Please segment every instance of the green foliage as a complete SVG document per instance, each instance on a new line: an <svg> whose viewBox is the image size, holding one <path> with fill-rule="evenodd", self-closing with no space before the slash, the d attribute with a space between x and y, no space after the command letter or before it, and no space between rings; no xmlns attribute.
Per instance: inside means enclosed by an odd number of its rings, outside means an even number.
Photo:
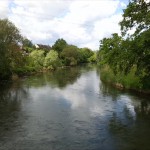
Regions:
<svg viewBox="0 0 150 150"><path fill-rule="evenodd" d="M116 74L115 75L111 68L107 65L105 65L101 68L100 75L101 79L106 82L116 85L120 84L120 86L128 89L139 89L139 91L142 87L142 86L141 82L140 77L139 78L136 74L136 67L132 67L132 68L128 74L125 74L121 72L119 72Z"/></svg>
<svg viewBox="0 0 150 150"><path fill-rule="evenodd" d="M22 41L23 47L33 48L34 45L32 43L29 39L25 38L24 37Z"/></svg>
<svg viewBox="0 0 150 150"><path fill-rule="evenodd" d="M143 88L149 89L150 87L149 81L150 77L150 33L150 3L149 1L139 0L135 0L131 1L125 10L123 15L123 19L120 23L121 27L123 33L129 31L133 28L135 28L135 31L133 35L128 38L131 39L125 42L130 46L130 50L128 50L128 57L129 55L128 61L130 65L129 69L130 68L134 65L137 65L137 69L136 73L141 79L143 84Z"/></svg>
<svg viewBox="0 0 150 150"><path fill-rule="evenodd" d="M145 0L131 0L128 5L126 9L124 10L123 19L120 23L121 27L121 29L124 35L127 31L128 31L134 28L136 28L135 33L134 31L134 35L138 35L139 34L143 31L150 29L150 2Z"/></svg>
<svg viewBox="0 0 150 150"><path fill-rule="evenodd" d="M97 59L97 55L95 51L94 54L90 57L88 58L88 62L92 63L96 63Z"/></svg>
<svg viewBox="0 0 150 150"><path fill-rule="evenodd" d="M23 49L26 53L30 53L35 50L35 48L27 47L23 47Z"/></svg>
<svg viewBox="0 0 150 150"><path fill-rule="evenodd" d="M35 47L32 42L28 39L24 37L22 41L22 50L26 53L30 53L35 50Z"/></svg>
<svg viewBox="0 0 150 150"><path fill-rule="evenodd" d="M49 69L57 69L55 68L59 66L59 62L58 53L56 51L52 50L48 53L47 54L44 61L44 66Z"/></svg>
<svg viewBox="0 0 150 150"><path fill-rule="evenodd" d="M52 49L53 49L58 52L58 54L62 52L65 47L67 46L67 42L63 39L58 39L52 47Z"/></svg>
<svg viewBox="0 0 150 150"><path fill-rule="evenodd" d="M79 51L79 59L80 63L85 63L90 62L88 60L92 55L93 57L94 52L88 48L81 48Z"/></svg>
<svg viewBox="0 0 150 150"><path fill-rule="evenodd" d="M63 63L66 65L68 65L72 66L77 65L78 61L79 51L78 53L78 48L76 46L72 45L67 45L69 46L65 47L61 53L61 58L63 59Z"/></svg>
<svg viewBox="0 0 150 150"><path fill-rule="evenodd" d="M23 66L25 67L19 67L15 68L14 73L20 76L27 74L29 74L36 71L37 70L33 67L27 66Z"/></svg>
<svg viewBox="0 0 150 150"><path fill-rule="evenodd" d="M87 48L80 49L77 47L72 45L68 45L66 41L63 39L58 39L53 46L54 51L50 49L52 48L48 45L46 45L38 44L39 47L36 51L34 46L30 40L26 38L21 36L19 31L15 26L15 25L6 19L0 19L0 79L4 79L4 78L8 79L12 74L16 74L21 75L37 71L41 71L44 69L55 69L58 67L63 65L74 66L80 63L93 62L95 62L96 58L96 56L94 52Z"/></svg>
<svg viewBox="0 0 150 150"><path fill-rule="evenodd" d="M101 67L100 76L101 80L102 80L109 83L112 82L110 83L115 83L116 81L115 76L113 72L108 65L105 65Z"/></svg>
<svg viewBox="0 0 150 150"><path fill-rule="evenodd" d="M99 57L101 65L106 64L107 64L111 67L115 74L122 66L122 57L121 53L122 49L122 38L115 33L114 35L113 33L111 38L104 38L104 39L100 41L100 55Z"/></svg>
<svg viewBox="0 0 150 150"><path fill-rule="evenodd" d="M119 81L126 85L126 87L129 87L132 85L134 87L135 87L133 82L133 85L132 82L137 81L140 79L143 85L141 86L140 84L140 87L145 88L149 88L147 85L146 87L144 86L148 84L145 82L148 82L150 71L150 64L149 66L150 58L150 53L149 48L144 48L144 46L146 46L144 38L141 36L136 37L134 40L127 38L129 39L124 40L120 37L117 35L111 37L113 38L106 38L101 41L101 45L99 53L99 57L100 65L102 66L106 64L109 65L109 66L115 75L122 75L123 74L127 76L124 76L124 81ZM134 76L135 81L134 79L133 81L131 71L135 65L136 67L136 68ZM136 76L138 79L136 81ZM145 34L145 32L141 33L144 34ZM129 80L130 78L131 76L131 80Z"/></svg>
<svg viewBox="0 0 150 150"><path fill-rule="evenodd" d="M126 38L118 36L117 34L112 34L112 38L104 38L104 39L100 41L100 50L98 54L99 64L102 65L109 65L111 70L112 70L115 75L125 75L123 81L119 81L126 85L126 87L131 87L129 86L140 88L138 87L145 89L150 89L149 78L150 80L150 25L150 3L143 0L132 0L124 11L123 18L123 19L120 23L123 37L125 35L126 35ZM128 32L135 27L135 31L133 35L129 35L124 34ZM133 68L136 67L136 68L133 75ZM137 82L137 84L139 86L135 86L135 82ZM140 86L139 83L139 79L140 81ZM133 77L134 75L134 79L132 79Z"/></svg>
<svg viewBox="0 0 150 150"><path fill-rule="evenodd" d="M35 50L31 52L29 56L31 60L30 64L31 62L31 66L35 67L35 69L39 70L43 68L44 59L45 59L44 55L44 51L42 50Z"/></svg>
<svg viewBox="0 0 150 150"><path fill-rule="evenodd" d="M124 87L128 88L129 89L133 88L134 89L141 89L142 87L140 76L139 78L136 74L136 67L133 67L131 68L129 73L125 75L124 74L122 75L118 75L121 76L122 80L120 81Z"/></svg>
<svg viewBox="0 0 150 150"><path fill-rule="evenodd" d="M20 34L18 29L15 26L15 25L6 19L0 19L0 77L1 79L6 78L8 78L12 73L13 68L11 68L17 65L21 65L17 63L19 62L21 63L22 56L21 58L19 58L18 55L21 56L21 51L19 47L19 43L21 42L22 38Z"/></svg>

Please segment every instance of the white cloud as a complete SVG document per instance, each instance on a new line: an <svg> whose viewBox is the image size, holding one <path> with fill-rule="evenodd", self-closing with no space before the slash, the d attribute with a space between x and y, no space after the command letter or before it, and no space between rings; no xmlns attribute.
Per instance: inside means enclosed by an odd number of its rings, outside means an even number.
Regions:
<svg viewBox="0 0 150 150"><path fill-rule="evenodd" d="M121 7L126 8L127 5L123 2L120 3Z"/></svg>
<svg viewBox="0 0 150 150"><path fill-rule="evenodd" d="M76 1L71 4L69 9L70 11L70 12L64 19L64 20L68 21L73 21L81 24L84 23L107 17L113 14L115 11L119 2L120 1L111 1L106 0L104 1Z"/></svg>
<svg viewBox="0 0 150 150"><path fill-rule="evenodd" d="M124 8L126 5L118 0L75 0L71 1L67 0L55 0L57 1L49 0L44 0L40 1L36 0L9 0L3 1L5 0L0 1L0 7L3 2L3 9L0 9L0 17L3 18L9 15L9 19L19 28L22 34L30 39L36 43L44 43L51 44L59 38L64 38L68 43L75 44L80 47L89 47L93 49L98 49L99 45L99 40L105 36L109 36L114 32L119 33L120 27L119 29L118 23L121 19L121 15L118 11L120 7Z"/></svg>
<svg viewBox="0 0 150 150"><path fill-rule="evenodd" d="M0 18L7 18L7 17L9 13L9 8L10 0L0 0Z"/></svg>
<svg viewBox="0 0 150 150"><path fill-rule="evenodd" d="M116 14L118 15L114 15L108 18L105 18L99 21L96 21L94 25L93 36L97 37L102 38L106 36L106 37L115 32L119 33L120 28L118 24L122 17L121 14Z"/></svg>

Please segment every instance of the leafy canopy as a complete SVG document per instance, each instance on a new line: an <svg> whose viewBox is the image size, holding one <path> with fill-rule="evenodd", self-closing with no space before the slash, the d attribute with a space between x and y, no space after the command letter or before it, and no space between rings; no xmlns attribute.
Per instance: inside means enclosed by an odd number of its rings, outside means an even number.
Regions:
<svg viewBox="0 0 150 150"><path fill-rule="evenodd" d="M53 49L59 53L63 51L63 50L67 45L67 43L64 39L60 38L62 39L58 39L52 47L52 49Z"/></svg>
<svg viewBox="0 0 150 150"><path fill-rule="evenodd" d="M126 9L124 10L123 19L120 23L121 27L121 30L124 36L126 33L126 32L132 29L135 29L134 35L137 35L146 30L149 30L150 28L150 1L148 0L131 0L128 5Z"/></svg>
<svg viewBox="0 0 150 150"><path fill-rule="evenodd" d="M47 53L47 54L44 61L44 66L46 67L50 67L51 65L51 69L54 69L56 66L59 60L58 55L58 53L56 51L52 50L51 49L49 53Z"/></svg>
<svg viewBox="0 0 150 150"><path fill-rule="evenodd" d="M42 50L36 50L32 51L29 55L30 59L31 57L31 62L34 68L35 67L37 69L42 69L43 68L44 58L45 58L44 55L44 51Z"/></svg>
<svg viewBox="0 0 150 150"><path fill-rule="evenodd" d="M130 73L130 72L134 66L136 69L135 74L139 76L144 88L150 88L150 82L148 85L148 83L150 79L150 30L150 1L142 0L132 0L124 11L123 18L124 19L120 22L122 34L122 37L117 35L118 34L112 34L112 38L104 38L104 39L100 41L100 50L98 56L101 65L102 64L108 64L111 68L115 74L118 73L126 73L124 74ZM136 30L135 31L132 35L128 34L132 29L132 32L134 28ZM147 85L147 87L144 86Z"/></svg>
<svg viewBox="0 0 150 150"><path fill-rule="evenodd" d="M65 47L61 53L61 57L64 61L65 65L69 65L74 66L72 65L77 65L78 61L78 55L79 57L78 48L76 46L72 45L67 45L69 46Z"/></svg>
<svg viewBox="0 0 150 150"><path fill-rule="evenodd" d="M0 19L0 78L9 77L12 72L14 66L20 62L21 64L21 61L22 57L19 58L18 55L21 56L22 56L20 49L20 46L19 46L22 40L22 36L21 36L19 31L15 25L11 22L6 19Z"/></svg>

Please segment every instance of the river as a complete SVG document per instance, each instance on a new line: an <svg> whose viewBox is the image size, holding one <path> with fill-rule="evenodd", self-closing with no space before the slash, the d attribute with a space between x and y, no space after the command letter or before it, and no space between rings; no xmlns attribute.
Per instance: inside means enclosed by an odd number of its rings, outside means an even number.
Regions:
<svg viewBox="0 0 150 150"><path fill-rule="evenodd" d="M150 104L149 97L125 91L121 91L101 82L100 79L100 70L95 67L88 65L90 66L86 66L60 69L53 72L43 73L23 78L13 83L9 83L1 85L0 90L0 150L150 150Z"/></svg>

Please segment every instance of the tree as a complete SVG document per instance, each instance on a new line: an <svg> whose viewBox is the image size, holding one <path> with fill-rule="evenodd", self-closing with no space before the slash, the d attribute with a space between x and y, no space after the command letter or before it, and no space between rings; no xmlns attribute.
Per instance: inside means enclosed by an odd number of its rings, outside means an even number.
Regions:
<svg viewBox="0 0 150 150"><path fill-rule="evenodd" d="M58 39L52 47L52 49L53 49L58 52L59 55L66 46L67 46L67 43L64 39L60 38L62 39Z"/></svg>
<svg viewBox="0 0 150 150"><path fill-rule="evenodd" d="M79 55L80 53L79 58L81 63L87 63L89 58L95 53L90 49L88 48L81 48L79 51Z"/></svg>
<svg viewBox="0 0 150 150"><path fill-rule="evenodd" d="M32 42L28 39L24 37L22 43L24 48L28 48L26 47L31 48L34 46Z"/></svg>
<svg viewBox="0 0 150 150"><path fill-rule="evenodd" d="M44 55L44 51L42 50L35 50L31 52L29 56L30 57L32 66L36 68L34 69L37 69L38 70L43 68L44 62L44 57L45 59Z"/></svg>
<svg viewBox="0 0 150 150"><path fill-rule="evenodd" d="M44 66L50 69L55 69L57 66L59 62L58 53L56 51L52 50L48 53L47 54L44 61Z"/></svg>
<svg viewBox="0 0 150 150"><path fill-rule="evenodd" d="M126 9L124 10L123 19L120 23L121 27L121 30L123 34L124 36L126 32L134 28L135 30L134 35L137 35L146 30L149 30L150 28L150 2L146 0L131 0L128 5Z"/></svg>
<svg viewBox="0 0 150 150"><path fill-rule="evenodd" d="M0 19L0 78L8 78L12 73L12 66L11 64L17 59L15 58L20 59L16 57L18 56L16 55L12 55L14 51L17 54L21 53L20 46L19 46L22 40L22 36L21 36L19 31L15 25L11 22L6 19ZM21 62L21 57L20 60Z"/></svg>
<svg viewBox="0 0 150 150"><path fill-rule="evenodd" d="M132 0L124 11L123 18L124 19L120 22L121 28L123 35L125 35L125 32L129 32L130 30L135 29L135 31L133 35L128 37L129 40L126 40L126 42L131 48L127 50L128 54L128 64L130 64L130 66L135 65L137 66L137 73L141 78L142 82L145 83L149 81L150 79L150 35L150 2L145 0ZM148 85L149 86L150 88L150 85Z"/></svg>
<svg viewBox="0 0 150 150"><path fill-rule="evenodd" d="M92 63L96 63L97 59L97 53L95 51L94 54L90 57L88 58L88 62Z"/></svg>
<svg viewBox="0 0 150 150"><path fill-rule="evenodd" d="M123 18L124 19L120 22L122 34L122 38L116 34L112 34L112 38L104 38L104 39L100 41L100 50L98 55L99 61L100 59L100 64L107 64L112 69L115 74L119 73L120 74L124 74L126 75L134 72L140 79L140 83L142 83L143 89L149 89L150 87L150 82L149 84L150 76L150 24L150 2L142 0L132 0L124 11ZM135 32L131 35L132 34L126 34L129 33L132 29L132 32L135 28Z"/></svg>
<svg viewBox="0 0 150 150"><path fill-rule="evenodd" d="M78 61L78 55L79 57L78 48L76 46L72 45L67 45L69 46L65 47L61 53L61 57L64 61L64 64L67 65L71 65L72 66L77 65Z"/></svg>
<svg viewBox="0 0 150 150"><path fill-rule="evenodd" d="M122 57L123 55L122 46L122 39L118 34L114 33L111 38L104 38L104 39L100 41L100 54L99 58L102 65L105 64L107 64L113 69L114 73L118 73L116 72L120 70L120 68L123 69L122 66L123 68L122 59L123 61Z"/></svg>

